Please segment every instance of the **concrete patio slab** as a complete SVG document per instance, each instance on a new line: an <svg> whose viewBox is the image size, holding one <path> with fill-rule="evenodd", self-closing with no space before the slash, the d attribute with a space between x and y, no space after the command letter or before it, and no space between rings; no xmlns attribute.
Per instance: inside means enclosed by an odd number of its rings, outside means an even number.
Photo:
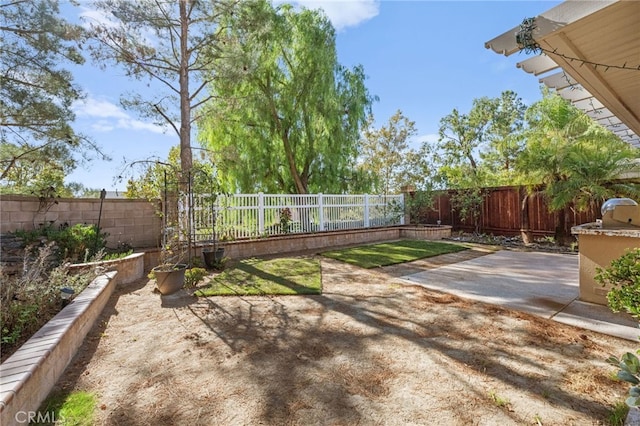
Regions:
<svg viewBox="0 0 640 426"><path fill-rule="evenodd" d="M457 295L464 298L502 306L506 308L525 312L574 326L638 342L640 334L637 320L625 313L614 313L606 306L579 301L578 255L503 250L498 252L470 260L400 277L402 280L428 288Z"/></svg>

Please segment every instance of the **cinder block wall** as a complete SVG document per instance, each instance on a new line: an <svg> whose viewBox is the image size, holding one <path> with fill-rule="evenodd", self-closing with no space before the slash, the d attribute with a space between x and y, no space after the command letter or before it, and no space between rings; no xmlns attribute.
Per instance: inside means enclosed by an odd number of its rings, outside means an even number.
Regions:
<svg viewBox="0 0 640 426"><path fill-rule="evenodd" d="M100 216L100 228L102 232L108 233L107 241L108 247L115 247L120 243L127 243L136 248L158 247L161 234L161 219L157 212L157 205L144 199L137 200L127 199L103 199L102 211L100 215L101 199L59 198L48 209L42 205L37 197L13 195L2 195L0 199L0 234L17 230L30 230L51 222L55 226L61 225L90 224L97 225Z"/></svg>
<svg viewBox="0 0 640 426"><path fill-rule="evenodd" d="M20 424L28 412L35 412L61 376L83 342L85 337L106 305L115 288L114 272L110 272L98 277L68 305L38 331L10 357L2 365L0 371L0 424L5 425Z"/></svg>
<svg viewBox="0 0 640 426"><path fill-rule="evenodd" d="M374 228L354 230L329 231L313 234L297 234L259 239L227 242L222 244L225 248L225 256L234 259L238 259L312 250L326 250L334 248L385 241L389 241L404 238L426 240L438 240L451 237L451 226L443 225L428 227L398 226L381 228ZM146 251L145 256L145 265L158 265L158 251ZM195 256L201 256L202 247L198 247L195 252Z"/></svg>

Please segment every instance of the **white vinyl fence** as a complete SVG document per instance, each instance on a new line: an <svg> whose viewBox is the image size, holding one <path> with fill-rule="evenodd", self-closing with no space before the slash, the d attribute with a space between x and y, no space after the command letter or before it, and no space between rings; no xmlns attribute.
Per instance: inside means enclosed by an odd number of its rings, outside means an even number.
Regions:
<svg viewBox="0 0 640 426"><path fill-rule="evenodd" d="M264 237L292 233L301 233L364 228L404 224L404 195L330 195L324 194L282 195L258 193L250 194L218 195L213 202L211 195L193 194L190 202L182 204L191 206L182 212L190 215L189 225L193 242Z"/></svg>

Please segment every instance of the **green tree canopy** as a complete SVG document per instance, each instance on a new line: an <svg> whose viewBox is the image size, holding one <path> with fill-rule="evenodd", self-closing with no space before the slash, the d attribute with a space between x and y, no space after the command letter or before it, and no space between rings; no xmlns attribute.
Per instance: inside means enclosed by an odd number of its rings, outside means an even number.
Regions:
<svg viewBox="0 0 640 426"><path fill-rule="evenodd" d="M473 100L472 107L469 113L465 114L455 109L440 121L438 150L442 154L440 158L440 175L447 188L466 188L512 184L517 177L515 162L524 145L523 131L525 106L515 92L505 91L497 98L484 97Z"/></svg>
<svg viewBox="0 0 640 426"><path fill-rule="evenodd" d="M471 218L477 230L479 226L480 209L484 196L484 187L511 184L517 173L513 170L515 159L522 148L522 134L524 105L513 91L504 91L499 98L484 97L473 100L472 107L468 114L461 113L456 109L440 120L438 151L441 155L437 156L439 165L438 177L443 187L460 189L452 200L454 206L464 218Z"/></svg>
<svg viewBox="0 0 640 426"><path fill-rule="evenodd" d="M606 199L617 196L630 196L636 199L640 194L637 177L640 170L637 160L640 151L630 146L557 94L545 90L542 100L534 104L527 110L526 115L529 128L526 133L528 143L518 159L518 168L530 185L533 190L541 185L541 190L547 199L550 210L558 213L555 237L560 244L566 244L564 208L571 205L580 210L597 205ZM635 179L621 179L630 171Z"/></svg>
<svg viewBox="0 0 640 426"><path fill-rule="evenodd" d="M369 117L366 127L363 132L361 143L361 154L363 167L371 172L376 178L375 192L387 194L399 192L402 185L410 184L405 173L404 165L408 159L409 151L409 139L416 135L415 123L404 116L401 110L397 110L395 114L390 117L388 124L377 129L373 128L373 116Z"/></svg>
<svg viewBox="0 0 640 426"><path fill-rule="evenodd" d="M625 143L612 133L595 122L583 112L558 95L547 91L542 100L531 106L527 111L527 119L529 126L527 133L527 146L520 156L518 166L520 171L526 175L530 185L542 184L552 210L562 209L572 203L581 210L615 196L639 196L637 179L621 179L627 174L640 172L639 162L635 161L640 155L640 151Z"/></svg>
<svg viewBox="0 0 640 426"><path fill-rule="evenodd" d="M252 12L265 17L261 28L243 29L232 23L233 40L242 45L244 60L243 72L235 80L215 79L208 85L212 98L207 102L206 110L198 124L200 142L209 149L218 153L218 166L228 191L301 193L314 192L342 192L348 190L361 190L367 183L357 165L359 132L366 119L372 100L364 84L365 76L362 67L347 68L338 64L335 43L335 32L329 20L322 12L303 9L297 12L291 5L283 4L275 8L266 0ZM215 69L222 73L229 62L217 59Z"/></svg>
<svg viewBox="0 0 640 426"><path fill-rule="evenodd" d="M447 188L461 188L478 187L484 184L480 167L479 151L483 141L484 133L489 124L491 113L489 109L491 102L487 97L473 100L473 105L469 114L462 113L456 109L440 120L438 149L441 154L440 159L440 166L441 178Z"/></svg>
<svg viewBox="0 0 640 426"><path fill-rule="evenodd" d="M480 154L483 161L483 166L487 168L491 177L489 184L494 185L513 184L517 179L516 161L525 146L524 129L525 124L524 117L526 106L514 91L504 91L499 98L492 99L488 106L491 112L491 119L485 134L487 146Z"/></svg>
<svg viewBox="0 0 640 426"><path fill-rule="evenodd" d="M143 198L151 200L162 199L166 191L174 193L182 188L190 188L195 194L216 194L220 192L220 186L217 171L208 153L204 152L194 159L191 171L187 173L181 173L180 156L180 150L177 145L170 149L167 159L148 159L129 163L122 172L122 179L128 176L126 187L125 198Z"/></svg>
<svg viewBox="0 0 640 426"><path fill-rule="evenodd" d="M64 195L70 192L64 185L64 179L77 165L75 154L83 155L85 159L90 159L93 153L106 158L92 141L83 135L75 132L71 126L75 116L72 110L72 104L83 96L80 88L74 84L71 73L63 68L64 64L82 64L84 60L80 53L78 43L84 38L81 27L68 23L59 16L58 0L16 0L0 4L0 185L4 192L35 193L52 190Z"/></svg>

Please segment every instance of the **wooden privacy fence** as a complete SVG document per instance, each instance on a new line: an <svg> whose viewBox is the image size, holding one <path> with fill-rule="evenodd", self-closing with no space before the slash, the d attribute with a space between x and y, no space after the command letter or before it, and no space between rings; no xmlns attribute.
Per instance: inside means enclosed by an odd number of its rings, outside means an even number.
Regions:
<svg viewBox="0 0 640 426"><path fill-rule="evenodd" d="M578 212L570 206L559 212L550 213L543 194L534 194L528 197L525 209L522 208L522 202L527 193L526 188L521 186L505 186L507 187L486 188L480 211L478 232L489 234L511 236L520 235L521 230L527 229L526 223L528 218L528 230L535 236L540 237L554 234L556 228L561 221L559 215L564 215L565 233L570 236L571 226L592 222L600 217L599 206L584 212ZM452 198L456 193L455 189L437 193L431 209L423 209L419 212L417 220L419 223L430 224L440 223L452 226L454 231L474 232L474 220L470 214L463 219L453 205Z"/></svg>

